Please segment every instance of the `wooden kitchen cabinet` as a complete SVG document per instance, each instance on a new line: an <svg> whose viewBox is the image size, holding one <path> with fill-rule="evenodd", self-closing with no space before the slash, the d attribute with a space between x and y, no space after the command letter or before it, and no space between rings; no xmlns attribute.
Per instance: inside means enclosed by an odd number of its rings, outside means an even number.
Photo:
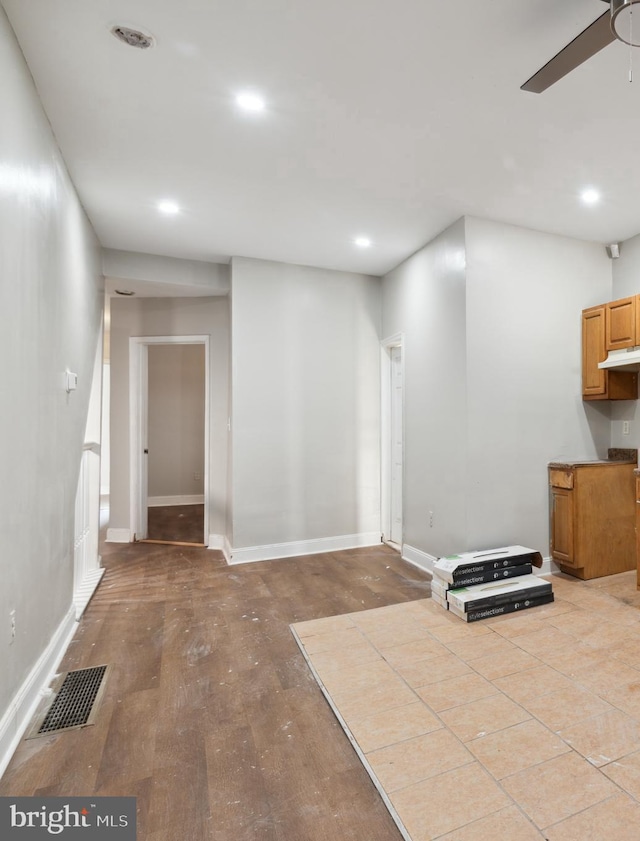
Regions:
<svg viewBox="0 0 640 841"><path fill-rule="evenodd" d="M627 348L636 346L637 324L637 313L638 305L637 301L638 295L607 303L605 311L606 324L605 333L605 343L607 351Z"/></svg>
<svg viewBox="0 0 640 841"><path fill-rule="evenodd" d="M585 309L582 313L582 394L583 400L621 400L638 399L638 374L634 372L598 369L598 364L607 358L606 329L609 303ZM617 323L614 315L614 323Z"/></svg>
<svg viewBox="0 0 640 841"><path fill-rule="evenodd" d="M551 514L551 555L562 571L582 579L589 579L617 573L637 568L636 541L636 510L640 505L636 503L635 463L624 461L596 461L590 462L552 463L549 467Z"/></svg>

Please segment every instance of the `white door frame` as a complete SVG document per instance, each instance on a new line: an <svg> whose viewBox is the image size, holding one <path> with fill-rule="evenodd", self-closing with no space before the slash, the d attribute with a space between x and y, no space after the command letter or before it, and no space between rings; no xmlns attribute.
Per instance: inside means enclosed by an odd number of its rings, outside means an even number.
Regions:
<svg viewBox="0 0 640 841"><path fill-rule="evenodd" d="M398 333L381 341L381 520L382 538L385 542L389 542L391 531L391 495L390 491L392 470L390 441L392 396L391 391L391 349L399 347L402 351L401 363L402 379L404 384L404 333ZM404 498L404 389L403 387L403 457L402 486Z"/></svg>
<svg viewBox="0 0 640 841"><path fill-rule="evenodd" d="M209 442L210 436L209 335L189 335L185 336L157 336L129 337L130 419L130 528L131 540L141 540L147 537L147 459L144 451L147 446L148 424L148 346L153 345L205 345L205 395L204 478L204 527L203 542L208 543L209 537Z"/></svg>

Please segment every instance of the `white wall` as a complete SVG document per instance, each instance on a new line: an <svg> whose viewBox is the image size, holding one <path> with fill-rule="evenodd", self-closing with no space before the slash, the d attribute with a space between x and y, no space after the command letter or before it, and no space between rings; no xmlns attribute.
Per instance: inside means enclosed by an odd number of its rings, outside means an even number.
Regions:
<svg viewBox="0 0 640 841"><path fill-rule="evenodd" d="M232 263L233 488L233 548L305 541L346 535L380 533L379 464L379 378L380 280L373 277L235 257Z"/></svg>
<svg viewBox="0 0 640 841"><path fill-rule="evenodd" d="M469 452L467 494L468 505L467 544L471 549L517 542L548 554L548 510L547 463L552 460L605 457L610 443L610 407L581 401L581 309L607 299L611 289L611 264L603 246L474 218L466 218L467 288L467 436Z"/></svg>
<svg viewBox="0 0 640 841"><path fill-rule="evenodd" d="M519 542L548 554L548 508L547 463L554 459L604 457L610 444L609 405L582 403L580 375L580 310L607 298L611 289L611 265L602 246L468 217L458 222L383 279L383 334L405 333L405 544L431 556ZM434 511L433 526L429 526L429 511Z"/></svg>
<svg viewBox="0 0 640 841"><path fill-rule="evenodd" d="M459 535L466 531L466 502L465 495L467 463L466 419L466 358L464 222L460 220L385 277L383 281L383 338L404 333L405 456L404 461L404 543L435 555L444 554L451 547L458 547ZM433 526L429 527L429 513L434 510Z"/></svg>
<svg viewBox="0 0 640 841"><path fill-rule="evenodd" d="M205 447L205 345L151 345L148 349L148 497L178 497L202 495L204 491Z"/></svg>
<svg viewBox="0 0 640 841"><path fill-rule="evenodd" d="M154 289L153 294L158 297L169 296L206 296L214 294L228 295L230 287L230 269L229 265L110 249L103 249L102 255L103 265L103 272L106 278L113 281L123 281L118 286L135 287L138 282L144 282L148 291L150 283Z"/></svg>
<svg viewBox="0 0 640 841"><path fill-rule="evenodd" d="M0 461L3 479L0 483L0 725L12 699L68 615L72 601L74 506L103 301L100 255L97 241L79 202L25 64L4 13L0 7L0 111L3 120L0 135L0 355L5 362L0 384ZM78 390L68 395L63 385L66 367L78 374ZM11 641L9 613L15 610L16 636Z"/></svg>
<svg viewBox="0 0 640 841"><path fill-rule="evenodd" d="M111 403L110 426L111 433L110 512L109 528L129 530L130 524L129 429L129 337L137 336L210 335L210 405L209 524L210 534L225 534L226 519L228 385L229 363L229 303L226 297L214 296L205 298L153 298L111 299Z"/></svg>

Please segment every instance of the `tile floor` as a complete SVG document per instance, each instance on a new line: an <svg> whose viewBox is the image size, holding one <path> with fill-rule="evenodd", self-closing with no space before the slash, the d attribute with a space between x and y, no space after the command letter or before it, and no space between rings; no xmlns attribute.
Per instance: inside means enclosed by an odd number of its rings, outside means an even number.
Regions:
<svg viewBox="0 0 640 841"><path fill-rule="evenodd" d="M313 672L404 836L412 841L533 841L540 838L550 841L637 841L640 837L640 597L634 572L586 582L564 576L552 576L556 602L521 613L467 625L428 599L296 624L291 628Z"/></svg>

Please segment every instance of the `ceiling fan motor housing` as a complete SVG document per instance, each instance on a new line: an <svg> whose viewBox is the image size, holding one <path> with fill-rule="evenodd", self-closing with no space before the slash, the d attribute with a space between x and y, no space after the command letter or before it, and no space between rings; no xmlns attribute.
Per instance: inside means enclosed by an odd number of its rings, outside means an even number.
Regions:
<svg viewBox="0 0 640 841"><path fill-rule="evenodd" d="M611 0L611 29L616 38L629 45L634 46L640 46L640 0ZM636 5L639 7L635 10L635 21L633 13Z"/></svg>

